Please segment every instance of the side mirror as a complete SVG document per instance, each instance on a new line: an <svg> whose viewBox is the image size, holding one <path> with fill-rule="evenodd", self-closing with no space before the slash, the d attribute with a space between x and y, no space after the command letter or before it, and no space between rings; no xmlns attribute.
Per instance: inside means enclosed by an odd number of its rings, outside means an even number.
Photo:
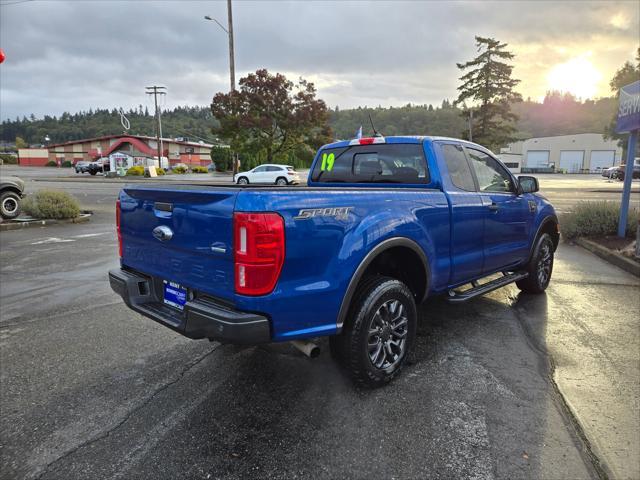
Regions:
<svg viewBox="0 0 640 480"><path fill-rule="evenodd" d="M537 178L532 176L519 176L518 179L519 184L521 193L533 193L539 191L539 184Z"/></svg>

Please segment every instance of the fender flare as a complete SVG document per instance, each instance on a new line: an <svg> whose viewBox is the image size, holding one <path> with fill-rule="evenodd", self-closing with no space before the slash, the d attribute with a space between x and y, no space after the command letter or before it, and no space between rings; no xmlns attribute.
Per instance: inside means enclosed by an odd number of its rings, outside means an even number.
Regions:
<svg viewBox="0 0 640 480"><path fill-rule="evenodd" d="M540 223L533 238L530 248L529 255L527 260L527 264L531 259L533 255L537 241L543 228L548 224L551 223L555 224L556 226L559 224L557 216L554 213L553 215L549 215L544 218ZM558 243L555 243L555 249L557 249L559 242L559 232L558 235Z"/></svg>
<svg viewBox="0 0 640 480"><path fill-rule="evenodd" d="M399 247L407 247L416 253L420 259L426 275L425 290L418 299L418 303L426 299L431 281L431 274L428 262L427 257L422 248L414 241L405 237L394 237L385 240L379 243L368 252L358 266L352 276L346 291L343 297L336 324L337 332L339 334L343 327L350 305L351 301L360 282L368 266L382 253L390 248Z"/></svg>

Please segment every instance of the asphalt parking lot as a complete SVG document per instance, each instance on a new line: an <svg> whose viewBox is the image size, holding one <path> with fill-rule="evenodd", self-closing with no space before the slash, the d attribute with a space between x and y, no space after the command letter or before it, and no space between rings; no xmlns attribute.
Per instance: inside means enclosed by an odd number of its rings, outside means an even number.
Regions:
<svg viewBox="0 0 640 480"><path fill-rule="evenodd" d="M5 478L440 478L513 479L640 478L640 281L578 247L562 244L558 251L552 283L544 296L529 296L510 286L467 304L452 306L434 298L421 307L417 349L410 365L394 383L377 391L358 391L330 360L326 341L321 356L311 361L286 344L244 349L185 339L127 309L109 287L105 272L117 265L113 207L120 184L97 178L78 180L38 175L34 168L27 180L27 192L54 187L69 191L95 213L90 223L0 232L0 477ZM620 184L589 176L541 177L542 190L562 211L581 199L619 198Z"/></svg>

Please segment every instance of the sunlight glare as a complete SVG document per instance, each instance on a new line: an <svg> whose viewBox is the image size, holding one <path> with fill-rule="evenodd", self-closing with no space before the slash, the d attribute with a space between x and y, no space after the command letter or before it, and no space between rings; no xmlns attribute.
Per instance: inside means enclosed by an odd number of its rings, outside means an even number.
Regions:
<svg viewBox="0 0 640 480"><path fill-rule="evenodd" d="M571 59L564 63L556 65L547 75L548 86L550 90L565 92L570 93L581 99L593 98L598 90L598 85L603 76L586 57L582 56Z"/></svg>

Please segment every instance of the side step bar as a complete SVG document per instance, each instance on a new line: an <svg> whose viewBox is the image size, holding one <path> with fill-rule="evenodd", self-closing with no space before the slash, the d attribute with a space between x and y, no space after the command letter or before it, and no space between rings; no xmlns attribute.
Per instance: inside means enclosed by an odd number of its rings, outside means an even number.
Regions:
<svg viewBox="0 0 640 480"><path fill-rule="evenodd" d="M462 303L474 298L485 294L519 280L526 278L529 274L525 272L503 273L503 276L481 285L480 285L475 281L471 282L473 287L462 292L458 292L452 289L448 291L448 296L447 301L451 303Z"/></svg>

